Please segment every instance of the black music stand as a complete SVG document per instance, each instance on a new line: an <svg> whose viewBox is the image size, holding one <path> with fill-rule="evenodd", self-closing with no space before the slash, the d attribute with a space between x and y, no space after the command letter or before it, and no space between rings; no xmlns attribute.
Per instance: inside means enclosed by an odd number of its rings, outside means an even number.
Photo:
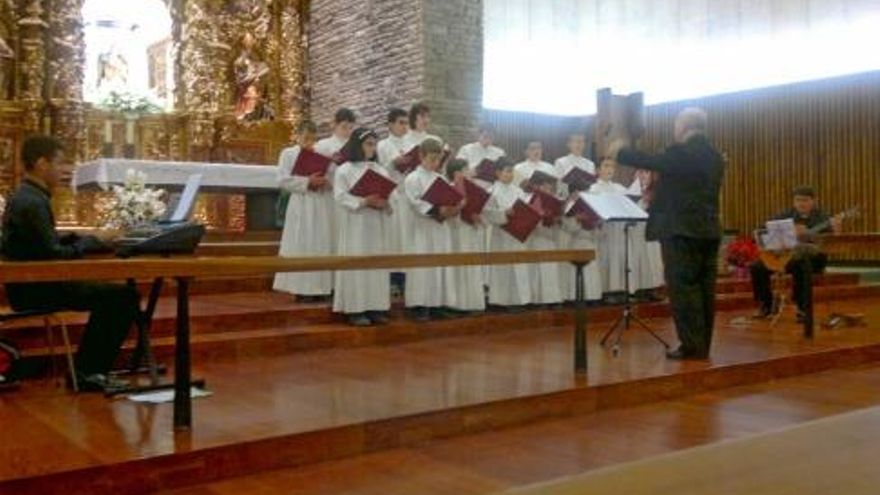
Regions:
<svg viewBox="0 0 880 495"><path fill-rule="evenodd" d="M624 290L624 301L622 314L612 323L600 342L603 347L607 344L611 336L615 335L611 349L616 357L620 351L620 343L624 333L632 327L634 323L649 334L667 349L671 346L661 337L641 318L636 314L631 300L630 287L630 276L632 271L630 265L630 231L638 222L645 222L646 218L610 218L605 223L624 223Z"/></svg>

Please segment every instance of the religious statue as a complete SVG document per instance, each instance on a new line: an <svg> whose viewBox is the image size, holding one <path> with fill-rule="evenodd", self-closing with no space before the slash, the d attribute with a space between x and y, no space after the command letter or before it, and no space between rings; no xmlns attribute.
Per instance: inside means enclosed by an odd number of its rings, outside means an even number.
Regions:
<svg viewBox="0 0 880 495"><path fill-rule="evenodd" d="M267 120L274 120L274 113L263 97L257 84L251 84L246 89L241 101L242 101L240 109L237 109L236 117L240 120L252 122Z"/></svg>
<svg viewBox="0 0 880 495"><path fill-rule="evenodd" d="M4 39L0 36L0 101L9 98L9 85L12 79L13 71L13 61L15 57L14 51L12 50Z"/></svg>
<svg viewBox="0 0 880 495"><path fill-rule="evenodd" d="M100 55L98 61L98 77L97 88L102 91L115 90L121 90L127 86L128 80L128 65L127 61L118 51L115 46L107 52Z"/></svg>
<svg viewBox="0 0 880 495"><path fill-rule="evenodd" d="M236 99L235 114L236 118L243 119L245 115L253 111L256 102L261 100L264 93L263 88L265 84L264 79L269 71L268 65L258 58L255 47L256 41L251 33L246 33L242 39L242 49L234 64L236 91Z"/></svg>

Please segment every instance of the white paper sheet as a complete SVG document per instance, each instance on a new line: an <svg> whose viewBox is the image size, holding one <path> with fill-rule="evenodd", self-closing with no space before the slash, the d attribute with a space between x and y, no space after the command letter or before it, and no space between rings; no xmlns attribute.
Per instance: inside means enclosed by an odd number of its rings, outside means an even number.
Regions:
<svg viewBox="0 0 880 495"><path fill-rule="evenodd" d="M600 194L580 193L583 199L603 221L648 220L648 213L625 195L613 194Z"/></svg>
<svg viewBox="0 0 880 495"><path fill-rule="evenodd" d="M127 396L128 399L134 402L156 404L173 402L175 394L174 390L162 390L160 391L150 392L138 394L132 394ZM214 393L197 387L191 387L191 398L194 399L212 396L211 395Z"/></svg>

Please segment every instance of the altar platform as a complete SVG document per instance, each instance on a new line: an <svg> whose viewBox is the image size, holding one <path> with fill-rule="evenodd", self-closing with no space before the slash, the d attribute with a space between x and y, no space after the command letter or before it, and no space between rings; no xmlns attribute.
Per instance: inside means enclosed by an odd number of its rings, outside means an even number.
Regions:
<svg viewBox="0 0 880 495"><path fill-rule="evenodd" d="M836 310L866 312L870 326L818 331L814 341L804 340L801 327L786 319L773 329L766 322L740 326L750 309L721 311L711 362L674 362L664 359L663 350L650 336L635 329L625 336L619 358L599 346L597 341L615 313L612 307L590 310L588 376L575 376L571 362L573 338L569 309L490 315L417 325L400 318L387 327L364 330L351 329L331 320L273 328L272 318L260 325L265 313L252 313L253 332L270 334L265 338L237 338L238 344L206 344L224 331L194 331L194 368L215 395L194 401L193 431L173 434L171 404L149 406L92 395L73 395L48 379L26 381L19 390L0 396L0 418L10 437L0 448L0 493L37 493L144 494L270 470L310 464L418 444L433 439L473 433L690 396L694 394L880 361L880 300L871 287L861 287L861 297L833 303ZM256 300L223 295L227 313L218 313L221 302L200 302L194 297L194 315L202 304L201 317L236 326L230 307L251 308ZM650 304L644 310L663 337L673 340L672 323ZM277 313L313 312L316 317L327 310L294 305ZM830 286L823 297L845 292ZM818 302L816 316L821 316L823 302Z"/></svg>

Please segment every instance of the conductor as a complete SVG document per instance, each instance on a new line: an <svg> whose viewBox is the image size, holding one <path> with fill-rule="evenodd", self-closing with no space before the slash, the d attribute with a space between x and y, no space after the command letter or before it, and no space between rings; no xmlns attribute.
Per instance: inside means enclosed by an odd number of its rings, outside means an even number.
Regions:
<svg viewBox="0 0 880 495"><path fill-rule="evenodd" d="M688 107L676 117L674 131L675 142L660 154L651 155L618 145L612 147L612 155L617 149L617 161L622 164L658 172L660 177L655 189L654 201L649 208L649 218L646 230L647 240L659 240L661 244L666 283L680 347L667 352L667 358L676 360L708 358L713 334L717 258L721 234L719 215L719 196L725 165L723 158L707 138L707 115L702 109Z"/></svg>

